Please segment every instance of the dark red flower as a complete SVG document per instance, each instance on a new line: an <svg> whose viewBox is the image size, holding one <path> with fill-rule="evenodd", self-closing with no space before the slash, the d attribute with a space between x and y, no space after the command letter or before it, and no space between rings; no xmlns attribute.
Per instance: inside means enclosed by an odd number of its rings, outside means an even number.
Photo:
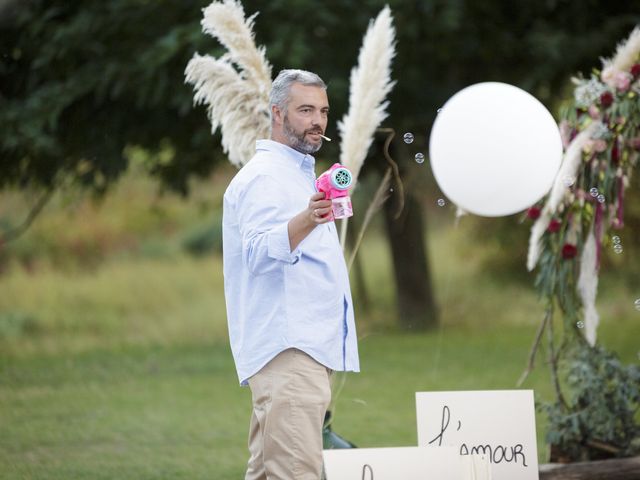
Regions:
<svg viewBox="0 0 640 480"><path fill-rule="evenodd" d="M562 224L563 223L559 220L555 218L552 218L547 228L547 230L551 233L555 233L559 231Z"/></svg>
<svg viewBox="0 0 640 480"><path fill-rule="evenodd" d="M639 76L640 76L640 63L637 63L632 66L630 70L631 75L635 78Z"/></svg>
<svg viewBox="0 0 640 480"><path fill-rule="evenodd" d="M608 91L606 91L600 95L600 103L603 108L608 108L613 102L614 98L612 93Z"/></svg>
<svg viewBox="0 0 640 480"><path fill-rule="evenodd" d="M538 207L530 207L527 212L527 217L534 220L539 218L541 213L541 209Z"/></svg>
<svg viewBox="0 0 640 480"><path fill-rule="evenodd" d="M577 248L574 244L565 243L562 248L562 257L565 259L570 259L574 258L577 254Z"/></svg>
<svg viewBox="0 0 640 480"><path fill-rule="evenodd" d="M613 143L611 153L611 160L614 165L618 165L619 161L619 150L617 138L615 138Z"/></svg>

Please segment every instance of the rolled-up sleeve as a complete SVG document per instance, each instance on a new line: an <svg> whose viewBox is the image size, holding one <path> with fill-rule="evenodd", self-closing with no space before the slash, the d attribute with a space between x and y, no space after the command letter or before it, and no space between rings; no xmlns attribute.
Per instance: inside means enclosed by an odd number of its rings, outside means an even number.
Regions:
<svg viewBox="0 0 640 480"><path fill-rule="evenodd" d="M301 253L298 248L291 252L288 230L288 224L291 219L287 217L287 205L291 200L284 189L278 184L276 180L268 176L262 175L256 177L246 185L240 195L236 206L242 243L242 250L243 262L254 275L266 274L276 269L281 269L283 264L296 264L300 258Z"/></svg>

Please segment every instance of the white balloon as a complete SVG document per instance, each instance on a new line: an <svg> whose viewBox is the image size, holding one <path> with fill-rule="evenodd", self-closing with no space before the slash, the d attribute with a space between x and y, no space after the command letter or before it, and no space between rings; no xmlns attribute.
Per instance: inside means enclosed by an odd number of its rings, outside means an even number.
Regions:
<svg viewBox="0 0 640 480"><path fill-rule="evenodd" d="M489 217L509 215L523 210L536 203L550 190L560 165L562 156L562 143L557 123L543 104L527 92L511 85L497 82L487 82L473 85L461 90L449 99L437 115L430 135L430 161L435 178L443 193L453 202L468 212Z"/></svg>

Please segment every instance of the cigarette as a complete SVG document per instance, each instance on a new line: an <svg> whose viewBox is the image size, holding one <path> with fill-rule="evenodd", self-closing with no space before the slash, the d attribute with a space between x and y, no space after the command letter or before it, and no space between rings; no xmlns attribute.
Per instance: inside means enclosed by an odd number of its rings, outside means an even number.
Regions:
<svg viewBox="0 0 640 480"><path fill-rule="evenodd" d="M325 136L321 134L319 134L323 139L329 142L331 142L331 139L330 138Z"/></svg>

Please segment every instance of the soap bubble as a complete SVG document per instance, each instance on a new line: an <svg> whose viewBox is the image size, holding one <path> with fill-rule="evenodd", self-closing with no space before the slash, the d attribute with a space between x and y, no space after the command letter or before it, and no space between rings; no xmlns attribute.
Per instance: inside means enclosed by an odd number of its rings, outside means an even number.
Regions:
<svg viewBox="0 0 640 480"><path fill-rule="evenodd" d="M576 324L579 329L583 329L585 326L585 325L584 321L578 321L577 324Z"/></svg>
<svg viewBox="0 0 640 480"><path fill-rule="evenodd" d="M621 240L619 236L615 235L617 236L613 236L612 239L613 244L616 245L621 244Z"/></svg>
<svg viewBox="0 0 640 480"><path fill-rule="evenodd" d="M614 245L613 249L616 254L621 254L623 251L623 246L621 244L618 244Z"/></svg>
<svg viewBox="0 0 640 480"><path fill-rule="evenodd" d="M438 206L442 207L445 206L446 203L444 199L443 198L439 198L437 201Z"/></svg>
<svg viewBox="0 0 640 480"><path fill-rule="evenodd" d="M639 298L635 300L634 305L636 310L640 311L640 298Z"/></svg>
<svg viewBox="0 0 640 480"><path fill-rule="evenodd" d="M599 193L597 188L594 187L590 189L590 195L593 197L597 197Z"/></svg>
<svg viewBox="0 0 640 480"><path fill-rule="evenodd" d="M415 154L415 161L420 164L422 164L423 163L425 158L423 153L419 153L421 152Z"/></svg>
<svg viewBox="0 0 640 480"><path fill-rule="evenodd" d="M411 144L414 140L414 136L412 133L408 132L404 134L403 138L405 143L407 144Z"/></svg>
<svg viewBox="0 0 640 480"><path fill-rule="evenodd" d="M597 197L597 201L600 203L605 203L606 199L604 195L603 194L599 194Z"/></svg>

